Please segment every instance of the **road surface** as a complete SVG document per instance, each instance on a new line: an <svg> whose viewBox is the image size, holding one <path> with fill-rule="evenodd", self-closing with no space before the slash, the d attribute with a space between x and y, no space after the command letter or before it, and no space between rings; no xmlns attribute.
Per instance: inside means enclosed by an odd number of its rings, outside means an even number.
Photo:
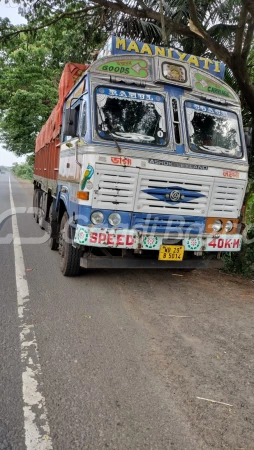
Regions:
<svg viewBox="0 0 254 450"><path fill-rule="evenodd" d="M0 450L104 450L147 450L254 449L254 443L254 306L253 283L215 271L185 273L170 271L92 271L74 279L63 277L58 267L58 253L50 250L44 238L44 234L27 210L32 205L32 186L28 182L20 181L6 173L0 176L0 320ZM3 222L3 215L14 203L17 215L9 215ZM35 243L19 242L19 238L34 238ZM16 244L10 237L13 232Z"/></svg>

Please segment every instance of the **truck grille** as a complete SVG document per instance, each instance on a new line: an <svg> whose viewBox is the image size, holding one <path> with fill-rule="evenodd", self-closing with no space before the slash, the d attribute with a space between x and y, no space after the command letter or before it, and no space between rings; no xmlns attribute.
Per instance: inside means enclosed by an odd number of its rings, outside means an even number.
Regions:
<svg viewBox="0 0 254 450"><path fill-rule="evenodd" d="M175 216L185 217L187 229L191 224L194 228L200 226L200 217L219 217L238 218L246 187L246 181L218 178L207 176L197 176L190 174L177 174L160 171L153 171L129 167L106 165L97 164L95 169L94 192L92 206L94 208L133 212L133 226L144 226L144 220L146 226L153 227L157 219L156 227L164 229L170 221L169 215L173 220L172 227L178 227L179 218ZM175 190L181 197L176 201L171 200L171 194ZM151 219L152 225L147 223L147 214ZM187 225L187 216L190 221Z"/></svg>
<svg viewBox="0 0 254 450"><path fill-rule="evenodd" d="M239 217L240 211L244 196L246 183L244 181L238 180L230 181L217 178L214 183L209 212L210 217L222 217L234 218Z"/></svg>
<svg viewBox="0 0 254 450"><path fill-rule="evenodd" d="M176 175L169 173L162 172L152 173L148 171L141 170L139 179L138 194L134 210L139 212L188 215L193 216L206 216L208 211L209 197L213 180L209 177L197 177L190 175ZM181 199L175 202L170 200L170 195L172 191L178 191L181 195Z"/></svg>
<svg viewBox="0 0 254 450"><path fill-rule="evenodd" d="M132 168L125 168L121 166L117 167L105 166L101 169L96 167L96 168L93 203L93 208L110 209L114 210L131 211L133 210L138 178L138 169Z"/></svg>

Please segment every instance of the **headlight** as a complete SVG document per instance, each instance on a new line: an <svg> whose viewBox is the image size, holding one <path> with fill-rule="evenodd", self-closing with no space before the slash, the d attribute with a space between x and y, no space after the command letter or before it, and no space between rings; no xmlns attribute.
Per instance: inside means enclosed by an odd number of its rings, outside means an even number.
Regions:
<svg viewBox="0 0 254 450"><path fill-rule="evenodd" d="M233 222L229 220L229 221L226 222L225 229L226 232L230 232L233 228Z"/></svg>
<svg viewBox="0 0 254 450"><path fill-rule="evenodd" d="M95 211L92 213L90 218L92 223L96 225L102 224L104 220L104 216L102 212L98 211Z"/></svg>
<svg viewBox="0 0 254 450"><path fill-rule="evenodd" d="M110 214L108 218L108 223L109 221L110 225L114 226L118 226L121 222L121 218L120 214L116 213L111 213L113 214Z"/></svg>
<svg viewBox="0 0 254 450"><path fill-rule="evenodd" d="M213 223L212 227L215 232L219 232L222 228L222 224L223 225L221 220L217 220Z"/></svg>

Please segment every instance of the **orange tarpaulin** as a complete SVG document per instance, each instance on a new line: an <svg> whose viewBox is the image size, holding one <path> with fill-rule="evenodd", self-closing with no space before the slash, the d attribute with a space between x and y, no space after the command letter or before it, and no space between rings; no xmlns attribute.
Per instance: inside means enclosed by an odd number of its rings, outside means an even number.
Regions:
<svg viewBox="0 0 254 450"><path fill-rule="evenodd" d="M43 126L41 130L36 139L36 143L35 152L37 152L41 149L47 144L48 144L59 135L62 122L62 112L64 101L67 95L84 72L88 69L89 65L80 64L72 63L67 63L64 68L59 84L58 92L59 96L58 102L56 106L53 110L47 121Z"/></svg>

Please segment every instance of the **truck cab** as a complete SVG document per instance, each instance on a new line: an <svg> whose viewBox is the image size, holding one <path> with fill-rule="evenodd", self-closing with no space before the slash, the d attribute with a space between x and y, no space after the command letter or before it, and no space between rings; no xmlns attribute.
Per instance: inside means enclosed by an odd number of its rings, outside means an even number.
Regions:
<svg viewBox="0 0 254 450"><path fill-rule="evenodd" d="M178 268L219 267L222 263L221 257L224 252L241 251L241 211L247 183L248 166L239 99L233 90L221 79L223 68L220 63L201 58L197 67L198 58L187 55L175 59L172 54L162 54L153 46L146 47L147 54L142 53L145 44L136 43L137 47L115 37L115 48L123 52L105 56L105 52L89 67L66 97L63 105L62 124L59 142L59 165L55 192L51 192L51 206L49 207L46 189L41 195L47 205L42 209L52 225L51 240L60 251L62 270L65 275L75 275L81 266L87 268L115 267L120 268Z"/></svg>

